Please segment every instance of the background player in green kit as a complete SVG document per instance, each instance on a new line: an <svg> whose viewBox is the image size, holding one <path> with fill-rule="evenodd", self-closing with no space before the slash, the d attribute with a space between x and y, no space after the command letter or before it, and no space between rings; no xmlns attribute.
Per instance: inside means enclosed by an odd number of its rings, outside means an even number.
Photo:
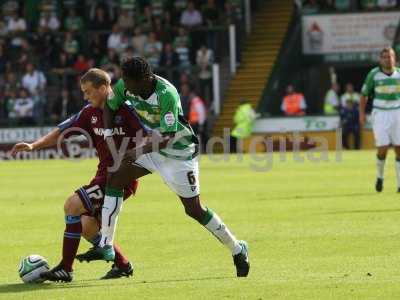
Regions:
<svg viewBox="0 0 400 300"><path fill-rule="evenodd" d="M396 169L398 189L397 191L400 192L400 69L396 67L396 62L395 53L392 48L388 47L382 50L380 54L380 66L373 69L369 72L362 88L362 95L360 101L360 120L361 128L365 123L365 109L368 98L373 98L372 123L375 141L377 149L377 176L375 188L377 192L383 191L384 167L388 149L390 145L394 146L396 157Z"/></svg>
<svg viewBox="0 0 400 300"><path fill-rule="evenodd" d="M112 243L118 215L122 204L123 187L125 183L153 172L159 173L169 188L177 194L184 206L186 214L196 220L212 233L219 241L231 250L238 277L247 277L250 268L247 245L245 241L238 241L216 213L202 205L199 198L200 190L198 161L197 156L198 146L197 140L191 128L183 117L179 95L175 87L165 79L153 74L149 65L143 58L135 57L124 61L122 65L123 80L118 81L113 90L113 94L109 96L104 114L105 128L112 128L115 111L125 102L133 107L142 123L163 137L154 149L154 143L150 142L141 148L143 154L139 155L133 151L126 155L118 171L111 173L107 182L105 198L102 213L102 238L99 247L87 252L87 258L100 256L106 260L113 260L113 254ZM111 132L108 130L106 139L111 142Z"/></svg>

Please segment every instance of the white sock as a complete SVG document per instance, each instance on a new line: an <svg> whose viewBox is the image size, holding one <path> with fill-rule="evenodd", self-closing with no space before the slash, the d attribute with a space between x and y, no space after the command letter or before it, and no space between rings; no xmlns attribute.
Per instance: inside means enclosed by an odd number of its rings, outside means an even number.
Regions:
<svg viewBox="0 0 400 300"><path fill-rule="evenodd" d="M113 245L114 235L118 219L118 215L121 209L123 201L123 197L118 197L105 195L104 202L102 209L102 219L101 236L102 234L101 240L99 244L100 247L104 247L106 245Z"/></svg>
<svg viewBox="0 0 400 300"><path fill-rule="evenodd" d="M222 221L218 215L212 211L208 209L207 213L211 218L205 226L220 242L230 249L233 255L240 253L242 249L242 247L238 242L236 238L230 231Z"/></svg>
<svg viewBox="0 0 400 300"><path fill-rule="evenodd" d="M398 160L396 159L395 167L396 169L397 183L397 187L400 188L400 160Z"/></svg>
<svg viewBox="0 0 400 300"><path fill-rule="evenodd" d="M384 178L384 173L385 159L381 160L382 159L377 158L376 162L377 170L377 178L382 179Z"/></svg>

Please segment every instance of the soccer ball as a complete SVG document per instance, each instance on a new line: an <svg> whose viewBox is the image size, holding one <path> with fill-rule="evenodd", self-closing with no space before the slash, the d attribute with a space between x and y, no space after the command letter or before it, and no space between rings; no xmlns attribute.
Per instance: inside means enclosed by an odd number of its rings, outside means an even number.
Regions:
<svg viewBox="0 0 400 300"><path fill-rule="evenodd" d="M41 256L39 255L30 255L21 260L19 268L19 275L23 282L28 283L40 283L44 281L40 276L41 273L49 270L49 266L47 260Z"/></svg>

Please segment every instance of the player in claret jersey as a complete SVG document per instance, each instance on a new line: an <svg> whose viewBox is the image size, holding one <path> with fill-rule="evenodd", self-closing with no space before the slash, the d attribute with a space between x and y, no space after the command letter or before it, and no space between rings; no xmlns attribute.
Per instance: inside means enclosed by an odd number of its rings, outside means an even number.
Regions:
<svg viewBox="0 0 400 300"><path fill-rule="evenodd" d="M153 74L147 61L139 57L125 59L122 65L123 79L118 81L108 99L103 112L106 130L106 138L111 145L112 130L116 121L115 115L119 108L126 103L130 103L135 110L141 122L163 137L158 143L150 142L141 147L142 155L139 155L137 151L130 151L117 171L111 174L107 183L106 192L102 213L102 237L99 247L93 248L92 252L101 254L104 259L112 259L113 255L112 242L116 223L112 221L115 215L109 208L122 205L123 190L126 183L145 175L155 172L160 174L164 181L179 198L184 206L186 214L196 220L215 236L224 245L231 251L238 276L243 277L248 275L250 265L248 255L247 242L239 241L235 237L217 214L200 203L200 191L198 157L198 142L188 122L184 119L179 95L175 87L165 79Z"/></svg>
<svg viewBox="0 0 400 300"><path fill-rule="evenodd" d="M99 69L90 69L81 79L81 88L85 97L90 103L78 113L60 124L47 135L32 143L17 143L12 150L13 155L21 151L32 151L56 145L59 138L63 135L67 136L84 133L89 136L98 154L99 160L96 174L89 184L77 189L74 194L67 199L64 206L66 227L64 232L62 260L55 268L40 275L46 280L70 282L73 278L73 264L80 241L81 235L95 246L100 242L101 235L99 231L101 214L104 197L107 173L107 168L113 164L113 157L108 149L104 139L103 116L102 109L111 90L110 79L107 73ZM140 130L145 131L134 112L124 104L116 113L116 121L113 130L113 137L118 150L126 137L129 141L128 148L136 147L133 138L141 136ZM133 271L132 265L122 253L118 245L114 243L113 248L116 254L112 268L102 279L109 279L132 275ZM127 199L131 195L135 193L137 186L137 181L133 180L125 185L123 199ZM86 260L87 256L77 255L78 260ZM97 258L92 256L89 260L94 260Z"/></svg>

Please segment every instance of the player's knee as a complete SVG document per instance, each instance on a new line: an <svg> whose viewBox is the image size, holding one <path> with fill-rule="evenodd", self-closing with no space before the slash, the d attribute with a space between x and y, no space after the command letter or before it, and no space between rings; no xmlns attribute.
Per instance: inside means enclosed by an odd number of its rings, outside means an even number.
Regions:
<svg viewBox="0 0 400 300"><path fill-rule="evenodd" d="M74 194L67 199L64 205L64 211L65 215L80 215L84 212L84 208L80 199L76 194Z"/></svg>
<svg viewBox="0 0 400 300"><path fill-rule="evenodd" d="M186 215L200 222L203 220L204 216L204 210L200 204L196 203L190 203L192 204L188 204L184 205Z"/></svg>

